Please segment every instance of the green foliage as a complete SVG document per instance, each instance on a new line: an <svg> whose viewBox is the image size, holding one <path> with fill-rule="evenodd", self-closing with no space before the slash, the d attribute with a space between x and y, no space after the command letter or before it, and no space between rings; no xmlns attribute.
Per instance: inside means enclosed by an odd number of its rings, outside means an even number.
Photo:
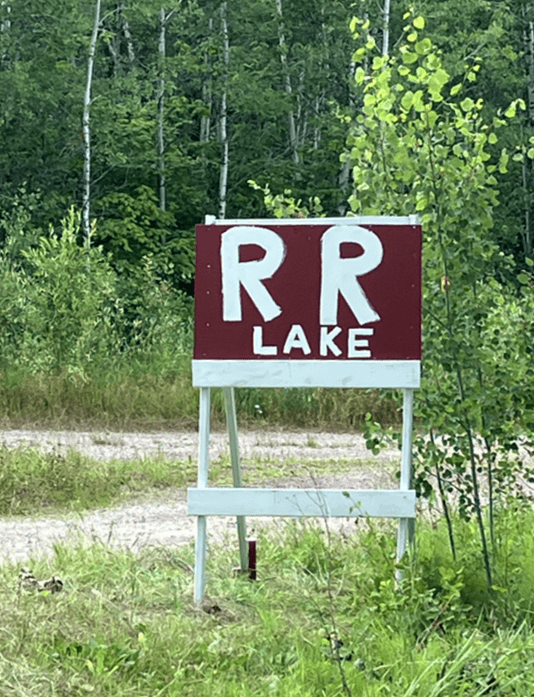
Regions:
<svg viewBox="0 0 534 697"><path fill-rule="evenodd" d="M0 366L4 373L2 401L7 414L30 410L34 419L40 420L39 409L45 419L54 418L66 410L74 420L79 417L93 420L99 413L118 416L117 407L128 420L136 413L142 419L149 418L151 408L158 404L152 418L158 421L165 414L190 418L197 400L191 389L185 399L176 399L185 382L190 380L188 369L184 369L184 357L191 352L191 300L166 280L148 255L130 270L129 276L118 278L102 248L85 248L78 243L80 216L72 208L56 234L51 228L48 236L33 236L30 229L22 225L11 237L23 246L35 238L35 243L15 253L16 244L8 241L0 260L0 290L3 300L0 312L3 330L0 342L2 349ZM125 390L130 396L131 415L119 408ZM165 376L169 377L165 398L153 394L164 388L155 385ZM140 383L147 380L145 400L140 399L139 388L132 389L136 380ZM123 395L113 394L121 380ZM26 391L33 392L33 399L28 401ZM174 409L168 402L175 399Z"/></svg>
<svg viewBox="0 0 534 697"><path fill-rule="evenodd" d="M165 487L182 488L195 480L196 468L193 463L169 461L159 457L130 461L96 460L75 451L44 453L32 448L20 448L11 450L3 446L0 450L0 515L35 515L39 512L70 510L81 511L106 506L123 498L127 495Z"/></svg>
<svg viewBox="0 0 534 697"><path fill-rule="evenodd" d="M0 248L3 261L16 265L23 261L22 252L29 249L35 245L42 234L41 230L32 225L32 215L39 206L41 198L39 194L28 194L23 187L7 201L0 203Z"/></svg>
<svg viewBox="0 0 534 697"><path fill-rule="evenodd" d="M135 197L122 193L109 194L101 203L104 219L96 234L96 240L104 245L111 254L115 266L120 273L128 277L139 272L139 266L149 259L164 276L177 282L181 279L190 279L194 271L194 238L190 231L176 230L177 224L172 214L162 210L158 205L154 192L144 185L135 191Z"/></svg>
<svg viewBox="0 0 534 697"><path fill-rule="evenodd" d="M103 545L68 546L57 543L52 558L35 560L31 568L37 579L57 575L64 581L64 592L51 595L17 590L17 567L5 564L0 570L0 598L4 612L5 639L0 660L0 680L11 691L23 681L26 692L45 695L64 694L137 695L157 694L238 697L312 695L377 697L387 694L415 697L497 694L525 697L533 691L533 658L532 601L528 593L523 604L518 588L531 582L532 558L532 513L521 513L512 520L503 518L500 530L511 548L525 546L507 592L490 597L482 584L478 598L471 568L455 566L446 545L446 531L424 524L420 527L418 559L407 560L402 587L394 589L394 541L388 526L361 530L357 536L339 536L318 525L289 523L282 531L258 532L259 580L253 583L230 572L237 556L237 544L214 545L210 558L209 598L202 607L192 605L192 546L176 550L147 548L137 554ZM477 531L464 523L466 564L477 547Z"/></svg>
<svg viewBox="0 0 534 697"><path fill-rule="evenodd" d="M77 242L81 217L72 209L62 223L61 235L56 235L51 229L49 237L41 237L37 247L23 252L28 265L25 323L20 362L32 371L53 371L63 368L69 371L78 371L82 363L88 363L96 352L103 353L111 347L112 341L111 317L113 310L115 277L99 248L83 249Z"/></svg>
<svg viewBox="0 0 534 697"><path fill-rule="evenodd" d="M423 432L414 441L419 460L415 486L425 495L432 494L431 475L437 476L441 496L457 490L461 515L477 517L488 580L491 585L491 569L480 495L480 476L483 471L489 484L490 529L493 525L494 497L505 495L516 482L523 465L516 457L516 440L522 433L533 405L527 386L533 370L526 353L525 335L510 324L510 310L524 326L523 306L532 307L533 298L529 288L520 301L496 278L498 270L513 268L492 240L493 212L497 205L497 174L506 172L508 154L502 150L499 162L492 162L489 145L496 143L505 118L496 116L490 126L482 118L483 101L462 95L461 85L452 82L429 38L418 35L422 20L416 17L406 28L407 41L399 47L396 57L373 57L371 70L357 69L355 79L363 91L363 111L353 119L348 141L355 191L349 199L353 213L366 215L419 213L424 231L423 293L424 366L422 387L415 413ZM515 117L516 103L506 111L506 118ZM367 47L356 52L359 58L369 55Z"/></svg>

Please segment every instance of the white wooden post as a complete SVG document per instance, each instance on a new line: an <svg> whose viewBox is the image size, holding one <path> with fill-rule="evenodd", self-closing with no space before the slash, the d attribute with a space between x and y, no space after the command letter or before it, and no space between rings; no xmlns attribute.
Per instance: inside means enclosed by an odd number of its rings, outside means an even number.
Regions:
<svg viewBox="0 0 534 697"><path fill-rule="evenodd" d="M197 485L198 489L206 489L208 485L209 459L210 421L210 387L202 387L200 394L199 435L199 450L198 481ZM205 572L207 537L207 520L205 515L198 515L197 520L197 534L195 550L194 599L196 603L202 603L205 585Z"/></svg>
<svg viewBox="0 0 534 697"><path fill-rule="evenodd" d="M242 481L239 452L234 388L228 387L223 388L225 397L227 422L232 466L233 482L234 487L242 488ZM248 548L246 538L246 522L244 516L237 516L237 526L240 556L240 567L243 572L249 569Z"/></svg>
<svg viewBox="0 0 534 697"><path fill-rule="evenodd" d="M412 471L412 441L413 419L413 404L414 390L410 388L403 390L404 397L403 402L402 454L401 468L400 487L400 491L407 491L411 489ZM397 551L397 563L401 560L405 552L407 544L410 540L410 527L412 523L410 518L401 518L399 521ZM398 569L396 577L398 581L402 580L402 572Z"/></svg>

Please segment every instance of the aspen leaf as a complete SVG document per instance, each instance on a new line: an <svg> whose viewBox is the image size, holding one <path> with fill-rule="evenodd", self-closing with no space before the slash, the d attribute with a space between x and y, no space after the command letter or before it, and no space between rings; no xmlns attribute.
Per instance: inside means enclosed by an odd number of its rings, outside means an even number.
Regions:
<svg viewBox="0 0 534 697"><path fill-rule="evenodd" d="M415 28L420 30L425 28L425 21L424 17L420 16L418 16L413 20L413 24Z"/></svg>
<svg viewBox="0 0 534 697"><path fill-rule="evenodd" d="M466 113L470 111L475 107L475 103L474 102L471 98L467 97L460 104L461 109Z"/></svg>
<svg viewBox="0 0 534 697"><path fill-rule="evenodd" d="M512 102L509 106L505 112L505 116L508 118L514 118L516 115L516 103Z"/></svg>
<svg viewBox="0 0 534 697"><path fill-rule="evenodd" d="M402 59L405 64L411 64L417 61L418 57L417 53L415 53L405 50L402 54Z"/></svg>
<svg viewBox="0 0 534 697"><path fill-rule="evenodd" d="M361 84L364 82L365 78L365 71L360 67L358 67L355 74L355 80L356 84Z"/></svg>
<svg viewBox="0 0 534 697"><path fill-rule="evenodd" d="M430 38L425 38L417 42L415 47L416 51L419 55L424 55L429 52L432 48L432 44Z"/></svg>
<svg viewBox="0 0 534 697"><path fill-rule="evenodd" d="M407 91L401 100L401 105L403 109L408 110L412 107L413 102L413 98L414 96L412 91Z"/></svg>

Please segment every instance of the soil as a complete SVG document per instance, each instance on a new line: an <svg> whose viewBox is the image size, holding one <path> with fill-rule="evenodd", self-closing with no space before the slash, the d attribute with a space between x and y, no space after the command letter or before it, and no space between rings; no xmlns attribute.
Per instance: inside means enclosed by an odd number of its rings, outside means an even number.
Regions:
<svg viewBox="0 0 534 697"><path fill-rule="evenodd" d="M196 518L187 515L187 490L167 490L161 492L140 497L117 506L76 514L48 515L34 518L24 517L0 518L0 560L21 563L51 555L57 542L90 544L95 542L133 551L146 547L175 548L195 540ZM246 431L239 434L240 455L244 465L247 460L262 458L282 462L295 458L314 460L350 459L354 464L347 471L309 476L271 482L271 486L301 488L394 489L398 486L395 474L400 464L400 452L396 449L383 450L379 456L374 456L367 450L362 435L326 432L294 431ZM180 461L195 461L198 453L198 434L193 432L128 433L61 431L0 430L0 444L9 447L37 447L45 451L76 449L95 459L130 459L157 454ZM235 518L209 517L208 531L209 541L236 540ZM217 460L230 454L227 433L212 433L210 441L210 460ZM247 534L252 535L263 525L272 525L276 522L267 518L247 518ZM333 528L349 532L354 529L354 520L336 519L330 523Z"/></svg>

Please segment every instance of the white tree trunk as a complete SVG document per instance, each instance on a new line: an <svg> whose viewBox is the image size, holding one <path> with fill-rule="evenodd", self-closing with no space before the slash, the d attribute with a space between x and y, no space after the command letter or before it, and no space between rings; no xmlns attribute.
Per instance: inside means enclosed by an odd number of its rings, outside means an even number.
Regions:
<svg viewBox="0 0 534 697"><path fill-rule="evenodd" d="M221 3L220 9L221 21L221 29L223 40L224 82L221 98L220 123L220 139L222 147L222 157L220 169L219 190L219 205L218 218L223 219L226 215L227 191L229 160L229 147L227 127L227 85L229 58L229 41L227 17L227 0Z"/></svg>
<svg viewBox="0 0 534 697"><path fill-rule="evenodd" d="M287 47L285 35L283 16L282 0L276 0L277 11L279 18L279 35L280 57L284 79L286 93L291 99L293 92L287 62ZM291 109L288 114L289 131L290 147L294 164L298 165L300 162L296 124L293 110Z"/></svg>
<svg viewBox="0 0 534 697"><path fill-rule="evenodd" d="M200 143L206 143L209 141L211 128L212 94L210 59L208 51L206 51L204 57L204 63L206 71L206 76L203 82L202 89L202 97L203 103L207 106L208 110L207 116L201 116L200 129ZM208 23L208 38L211 38L213 30L213 18L210 17Z"/></svg>
<svg viewBox="0 0 534 697"><path fill-rule="evenodd" d="M11 6L7 4L6 0L2 0L0 3L0 8L6 8L2 10L2 14L6 16L0 23L0 31L5 32L9 30L11 26L11 21L9 18L11 11Z"/></svg>
<svg viewBox="0 0 534 697"><path fill-rule="evenodd" d="M0 24L0 35L5 36L11 27L11 22L10 18L11 10L11 6L6 4L8 3L4 0L0 1L0 7L3 18ZM0 62L3 64L7 62L8 58L7 50L4 45L2 49L0 57Z"/></svg>
<svg viewBox="0 0 534 697"><path fill-rule="evenodd" d="M164 122L165 77L166 37L166 19L165 9L161 8L159 16L159 41L158 45L159 65L157 100L157 148L159 175L159 201L160 209L166 211L166 192L165 159Z"/></svg>
<svg viewBox="0 0 534 697"><path fill-rule="evenodd" d="M132 65L135 63L135 54L133 41L129 23L127 19L124 15L124 4L120 4L120 12L123 28L124 35L126 40L129 63Z"/></svg>
<svg viewBox="0 0 534 697"><path fill-rule="evenodd" d="M91 91L94 61L97 40L100 27L100 20L101 0L96 0L95 7L95 15L92 35L89 50L89 54L87 68L87 76L84 100L82 124L84 151L84 158L83 175L84 191L82 209L82 228L88 249L91 243L90 205L91 195L91 155L90 122Z"/></svg>
<svg viewBox="0 0 534 697"><path fill-rule="evenodd" d="M529 19L531 7L528 4L523 7L523 14L525 22L524 39L524 46L527 63L527 119L529 128L534 125L534 25L533 21ZM523 244L525 256L532 257L533 250L531 224L530 197L531 163L525 156L522 163L522 179L524 194L524 221Z"/></svg>
<svg viewBox="0 0 534 697"><path fill-rule="evenodd" d="M382 55L385 56L389 54L390 30L390 0L384 0L383 17L383 36Z"/></svg>

